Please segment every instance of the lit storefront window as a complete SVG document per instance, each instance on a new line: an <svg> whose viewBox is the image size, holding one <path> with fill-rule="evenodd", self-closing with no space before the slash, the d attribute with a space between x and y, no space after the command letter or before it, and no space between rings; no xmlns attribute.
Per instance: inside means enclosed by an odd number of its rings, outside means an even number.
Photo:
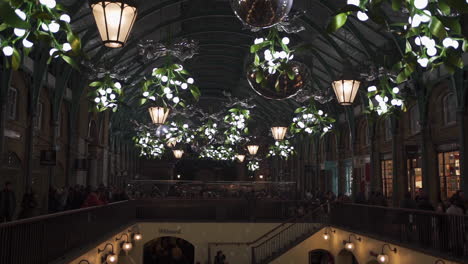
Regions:
<svg viewBox="0 0 468 264"><path fill-rule="evenodd" d="M422 172L420 159L419 157L417 158L411 158L407 159L407 163L408 185L408 190L411 194L412 192L413 197L416 196L423 187L422 176Z"/></svg>
<svg viewBox="0 0 468 264"><path fill-rule="evenodd" d="M452 152L438 153L439 176L440 178L441 198L444 200L450 198L456 191L460 189L460 155L459 151L454 151Z"/></svg>
<svg viewBox="0 0 468 264"><path fill-rule="evenodd" d="M390 198L392 197L393 191L393 161L391 160L382 160L381 163L381 169L382 183L383 193L385 197Z"/></svg>

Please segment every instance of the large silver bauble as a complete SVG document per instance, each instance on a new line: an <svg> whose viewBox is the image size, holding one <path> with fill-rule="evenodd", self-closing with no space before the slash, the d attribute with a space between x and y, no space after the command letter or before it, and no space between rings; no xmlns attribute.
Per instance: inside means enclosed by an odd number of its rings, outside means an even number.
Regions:
<svg viewBox="0 0 468 264"><path fill-rule="evenodd" d="M305 65L299 62L295 61L289 61L290 64L294 73L294 79L292 80L285 74L280 74L277 72L273 74L269 74L266 70L263 73L266 82L260 83L256 83L256 69L251 68L247 72L247 79L251 87L255 92L264 97L268 99L281 100L287 99L292 97L298 93L302 89L306 86L310 78L310 72L309 68ZM275 85L278 81L277 89L275 89Z"/></svg>
<svg viewBox="0 0 468 264"><path fill-rule="evenodd" d="M250 26L257 28L268 28L273 26L281 22L290 11L293 4L293 0L230 0L232 8L234 12L242 22Z"/></svg>

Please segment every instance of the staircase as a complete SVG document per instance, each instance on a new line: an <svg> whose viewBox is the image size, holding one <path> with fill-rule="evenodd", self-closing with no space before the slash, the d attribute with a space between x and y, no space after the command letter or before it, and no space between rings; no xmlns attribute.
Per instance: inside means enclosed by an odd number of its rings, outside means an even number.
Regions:
<svg viewBox="0 0 468 264"><path fill-rule="evenodd" d="M323 228L324 224L326 221L326 216L323 212L322 208L318 208L294 222L266 240L263 241L257 245L251 247L252 264L265 264L269 263L305 240Z"/></svg>

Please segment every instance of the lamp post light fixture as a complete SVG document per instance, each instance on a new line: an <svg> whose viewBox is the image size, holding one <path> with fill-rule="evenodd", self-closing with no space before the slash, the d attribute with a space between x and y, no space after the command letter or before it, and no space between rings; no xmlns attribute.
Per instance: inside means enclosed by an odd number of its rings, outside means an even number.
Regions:
<svg viewBox="0 0 468 264"><path fill-rule="evenodd" d="M250 155L255 156L257 153L259 149L259 145L248 145L247 148Z"/></svg>
<svg viewBox="0 0 468 264"><path fill-rule="evenodd" d="M288 129L287 127L281 127L277 126L279 127L272 127L271 129L273 137L276 141L280 141L284 139Z"/></svg>
<svg viewBox="0 0 468 264"><path fill-rule="evenodd" d="M245 159L245 155L239 154L238 155L237 153L236 158L240 163L243 163Z"/></svg>
<svg viewBox="0 0 468 264"><path fill-rule="evenodd" d="M331 236L331 233L335 233L337 231L335 230L334 230L330 227L325 227L325 231L323 235L324 240L329 240Z"/></svg>
<svg viewBox="0 0 468 264"><path fill-rule="evenodd" d="M352 243L351 238L354 237L357 241L361 242L362 239L359 237L358 237L354 234L350 234L348 240L344 240L343 243L345 247L345 249L351 252L353 252L355 249L355 245L356 244Z"/></svg>
<svg viewBox="0 0 468 264"><path fill-rule="evenodd" d="M332 86L336 96L337 100L340 105L347 106L352 105L355 99L360 86L360 82L354 78L354 74L352 70L344 69L344 72L340 79L332 82Z"/></svg>
<svg viewBox="0 0 468 264"><path fill-rule="evenodd" d="M184 153L184 150L173 150L174 157L177 159L181 159Z"/></svg>
<svg viewBox="0 0 468 264"><path fill-rule="evenodd" d="M122 250L126 252L127 253L133 248L133 244L129 241L129 235L126 233L123 234L119 237L121 238L116 238L116 241L122 240L123 236L126 236L126 240L123 242L121 246Z"/></svg>
<svg viewBox="0 0 468 264"><path fill-rule="evenodd" d="M151 107L148 109L152 120L153 124L159 125L163 125L166 121L169 114L170 110L169 108L159 107Z"/></svg>
<svg viewBox="0 0 468 264"><path fill-rule="evenodd" d="M141 233L137 232L138 233L135 233L133 237L135 241L141 241L142 240L142 236Z"/></svg>
<svg viewBox="0 0 468 264"><path fill-rule="evenodd" d="M137 8L135 0L89 0L89 4L91 8L99 32L104 45L111 48L120 48L126 43L137 16Z"/></svg>
<svg viewBox="0 0 468 264"><path fill-rule="evenodd" d="M107 243L102 250L98 248L98 254L99 254L105 251L108 246L111 246L111 250L108 254L103 256L102 260L103 263L110 264L117 263L118 259L117 255L114 252L114 248L113 244L109 243Z"/></svg>
<svg viewBox="0 0 468 264"><path fill-rule="evenodd" d="M382 246L381 253L379 254L375 253L371 251L370 254L372 256L376 257L378 263L385 264L385 263L389 263L389 259L390 259L388 255L384 253L385 247L388 247L388 249L396 254L397 252L397 248L393 248L393 250L389 244L383 244Z"/></svg>

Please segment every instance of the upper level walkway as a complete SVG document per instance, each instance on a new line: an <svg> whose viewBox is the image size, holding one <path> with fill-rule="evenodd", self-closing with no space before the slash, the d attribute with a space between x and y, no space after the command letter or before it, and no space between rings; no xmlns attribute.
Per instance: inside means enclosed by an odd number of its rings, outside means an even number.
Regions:
<svg viewBox="0 0 468 264"><path fill-rule="evenodd" d="M163 200L136 200L77 210L12 222L0 225L0 264L41 264L50 263L76 249L91 245L100 239L136 223L172 221L183 222L271 222L280 223L286 221L298 213L296 207L299 201L263 200L243 200L239 199L227 200L192 200L167 199ZM308 204L303 212L302 208L299 213L306 215L307 211L325 216L324 217L300 218L304 222L308 221L328 226L332 226L371 237L373 237L432 255L463 262L468 259L468 240L467 235L468 217L434 213L430 212L350 204L335 203L330 205Z"/></svg>

